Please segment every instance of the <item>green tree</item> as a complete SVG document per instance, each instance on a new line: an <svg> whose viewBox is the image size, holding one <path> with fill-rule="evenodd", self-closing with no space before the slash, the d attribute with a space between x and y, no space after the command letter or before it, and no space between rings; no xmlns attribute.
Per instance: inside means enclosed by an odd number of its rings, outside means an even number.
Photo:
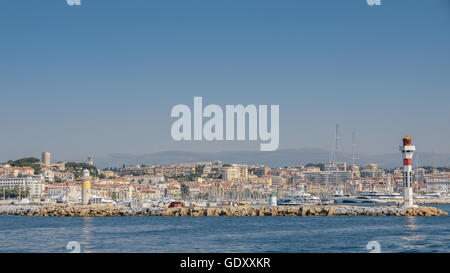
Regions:
<svg viewBox="0 0 450 273"><path fill-rule="evenodd" d="M32 157L26 157L28 158L23 158L16 160L10 160L6 163L12 166L19 167L30 167L34 169L35 170L35 174L37 174L41 173L41 169L39 164L40 160L36 158Z"/></svg>
<svg viewBox="0 0 450 273"><path fill-rule="evenodd" d="M73 172L76 178L78 178L82 176L82 173L84 169L88 169L90 173L90 175L94 177L98 177L99 175L98 169L96 167L86 163L71 162L67 162L65 165L67 171Z"/></svg>

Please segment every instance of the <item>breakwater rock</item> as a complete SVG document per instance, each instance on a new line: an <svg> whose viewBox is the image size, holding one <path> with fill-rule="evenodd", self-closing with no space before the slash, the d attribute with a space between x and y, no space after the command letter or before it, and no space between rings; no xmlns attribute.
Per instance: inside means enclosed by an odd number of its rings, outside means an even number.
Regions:
<svg viewBox="0 0 450 273"><path fill-rule="evenodd" d="M118 216L439 216L448 215L448 213L433 207L419 207L404 209L392 206L374 207L352 206L243 206L221 207L187 207L165 208L140 208L118 207L110 205L73 205L58 204L54 205L14 205L0 206L0 215L43 216L64 216L87 217Z"/></svg>
<svg viewBox="0 0 450 273"><path fill-rule="evenodd" d="M56 204L52 205L14 205L0 206L0 214L7 215L32 216L76 216L80 217L99 216L114 216L119 215L121 208L110 205L71 205Z"/></svg>
<svg viewBox="0 0 450 273"><path fill-rule="evenodd" d="M170 208L163 211L161 215L164 216L437 216L448 215L448 213L433 207L422 207L403 209L395 207L373 207L351 206L278 206L274 207L268 206L263 207L222 207L200 208Z"/></svg>

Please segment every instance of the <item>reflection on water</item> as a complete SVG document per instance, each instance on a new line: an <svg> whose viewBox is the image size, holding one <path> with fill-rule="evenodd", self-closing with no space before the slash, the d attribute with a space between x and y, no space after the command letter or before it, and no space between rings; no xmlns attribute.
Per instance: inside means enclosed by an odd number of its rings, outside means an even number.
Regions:
<svg viewBox="0 0 450 273"><path fill-rule="evenodd" d="M408 217L404 217L405 223L405 229L409 231L414 231L418 229L418 226L416 225L417 217L409 216Z"/></svg>
<svg viewBox="0 0 450 273"><path fill-rule="evenodd" d="M404 249L410 251L417 251L425 247L426 247L426 234L420 231L420 227L416 223L418 217L409 216L403 218L404 224L404 235L399 238L403 241L399 241L399 246Z"/></svg>
<svg viewBox="0 0 450 273"><path fill-rule="evenodd" d="M93 227L94 222L94 218L90 217L84 217L82 218L81 239L80 243L81 247L81 252L83 252L90 253L92 248L91 244L92 238L91 230L95 227Z"/></svg>

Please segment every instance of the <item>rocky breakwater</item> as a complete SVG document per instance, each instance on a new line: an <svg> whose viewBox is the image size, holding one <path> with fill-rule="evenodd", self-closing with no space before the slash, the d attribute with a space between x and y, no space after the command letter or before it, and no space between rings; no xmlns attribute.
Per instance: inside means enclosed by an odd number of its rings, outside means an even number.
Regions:
<svg viewBox="0 0 450 273"><path fill-rule="evenodd" d="M60 216L91 217L114 216L439 216L448 215L448 213L433 207L420 207L405 209L394 207L373 207L351 206L261 206L215 207L181 207L161 209L162 208L139 208L117 207L110 205L60 205L47 205L43 206L33 205L16 205L0 206L0 214L9 215L34 216Z"/></svg>
<svg viewBox="0 0 450 273"><path fill-rule="evenodd" d="M120 216L121 209L117 207L110 205L74 205L56 204L54 205L16 205L0 206L0 214L7 215L32 216L61 216L59 217L68 216L82 217L99 216Z"/></svg>
<svg viewBox="0 0 450 273"><path fill-rule="evenodd" d="M220 207L198 208L170 208L162 211L161 215L164 216L439 216L448 215L448 213L433 207L419 207L406 209L402 209L397 207L373 207L351 206L273 206L264 206L262 207Z"/></svg>

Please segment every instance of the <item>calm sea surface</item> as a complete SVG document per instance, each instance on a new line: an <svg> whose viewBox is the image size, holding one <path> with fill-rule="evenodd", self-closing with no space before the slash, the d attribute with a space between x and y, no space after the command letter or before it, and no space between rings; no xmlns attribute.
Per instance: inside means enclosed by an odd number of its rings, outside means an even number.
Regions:
<svg viewBox="0 0 450 273"><path fill-rule="evenodd" d="M0 216L0 252L70 252L66 248L68 241L78 241L82 252L370 252L366 248L369 241L376 241L380 244L381 252L450 252L450 217L367 217L363 216L353 217L115 217L93 218ZM450 205L435 205L441 209L450 212Z"/></svg>

